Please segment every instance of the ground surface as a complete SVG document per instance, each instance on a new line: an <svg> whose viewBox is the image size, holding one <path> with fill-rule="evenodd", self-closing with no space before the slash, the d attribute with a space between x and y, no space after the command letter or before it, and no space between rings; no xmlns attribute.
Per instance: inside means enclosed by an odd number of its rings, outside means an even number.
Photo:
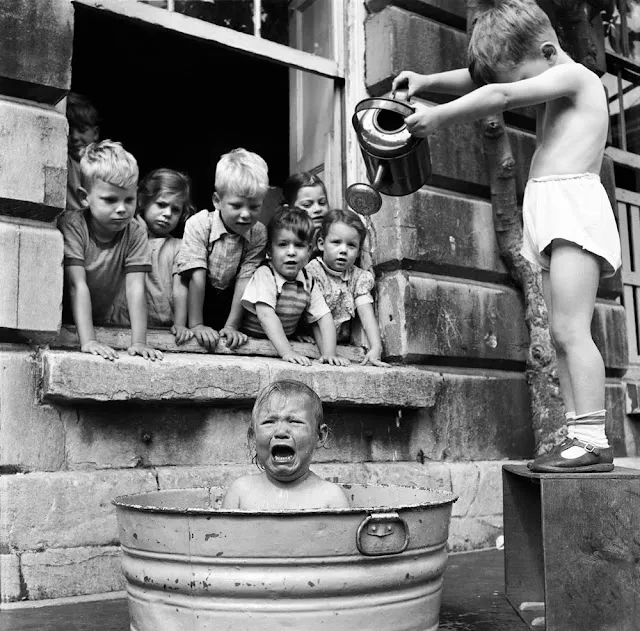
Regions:
<svg viewBox="0 0 640 631"><path fill-rule="evenodd" d="M504 595L503 553L499 551L480 552L451 555L445 575L440 621L440 631L526 631L527 627L520 619L508 603ZM4 611L0 612L0 631L128 631L129 627L126 599L119 599Z"/></svg>

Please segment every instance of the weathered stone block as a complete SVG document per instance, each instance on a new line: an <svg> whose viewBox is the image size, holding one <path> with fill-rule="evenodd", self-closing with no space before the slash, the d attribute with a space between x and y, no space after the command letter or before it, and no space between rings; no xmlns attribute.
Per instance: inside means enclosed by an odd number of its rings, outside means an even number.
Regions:
<svg viewBox="0 0 640 631"><path fill-rule="evenodd" d="M367 9L372 13L378 12L391 5L411 11L415 13L429 17L435 20L453 24L464 29L466 22L466 0L366 0Z"/></svg>
<svg viewBox="0 0 640 631"><path fill-rule="evenodd" d="M53 110L40 107L32 107L22 103L0 99L0 141L2 148L0 155L0 215L4 215L50 221L65 208L67 148L67 122L65 116Z"/></svg>
<svg viewBox="0 0 640 631"><path fill-rule="evenodd" d="M534 448L530 414L529 393L524 373L490 370L462 371L442 370L443 383L436 406L429 410L421 410L403 415L403 422L412 426L410 457L413 461L420 452L427 463L443 460L465 461L527 458L532 456Z"/></svg>
<svg viewBox="0 0 640 631"><path fill-rule="evenodd" d="M55 103L62 98L70 87L71 79L71 63L73 43L73 4L68 0L13 0L4 3L0 12L0 31L3 35L0 41L0 94L48 103Z"/></svg>
<svg viewBox="0 0 640 631"><path fill-rule="evenodd" d="M22 595L21 591L19 557L12 554L0 554L0 602L10 602L20 600Z"/></svg>
<svg viewBox="0 0 640 631"><path fill-rule="evenodd" d="M383 343L387 356L410 361L427 361L431 357L458 357L463 365L466 359L525 361L528 341L521 294L515 289L505 286L447 280L425 274L394 272L383 276L378 285L378 310ZM614 302L604 301L596 305L592 327L592 334L607 367L623 373L628 362L624 309Z"/></svg>
<svg viewBox="0 0 640 631"><path fill-rule="evenodd" d="M118 545L118 535L115 512L111 503L112 499L120 495L156 490L157 486L154 474L149 470L119 470L121 471L37 473L0 476L0 496L2 500L0 539L4 550L25 551L40 551L52 548L91 546Z"/></svg>
<svg viewBox="0 0 640 631"><path fill-rule="evenodd" d="M38 600L101 593L124 590L126 585L121 565L121 553L119 547L107 546L105 547L86 547L55 549L34 553L22 553L21 558L22 573L29 600Z"/></svg>
<svg viewBox="0 0 640 631"><path fill-rule="evenodd" d="M63 236L54 226L24 219L18 220L0 216L0 260L4 274L0 289L0 327L23 330L36 331L57 332L61 326L63 281Z"/></svg>
<svg viewBox="0 0 640 631"><path fill-rule="evenodd" d="M297 379L312 387L324 402L339 405L398 407L428 407L433 405L438 378L436 374L417 368L400 367L382 368L363 366L331 367L322 363L303 368L277 359L222 356L165 355L164 361L150 362L140 358L123 355L113 363L88 354L47 350L42 353L43 371L42 394L45 400L57 400L70 402L161 401L185 402L190 404L248 402L254 399L261 388L277 379Z"/></svg>
<svg viewBox="0 0 640 631"><path fill-rule="evenodd" d="M391 80L403 70L411 70L423 74L441 72L466 66L466 36L464 32L441 24L411 12L393 6L389 6L369 18L365 24L365 84L370 93L378 95L391 89Z"/></svg>
<svg viewBox="0 0 640 631"><path fill-rule="evenodd" d="M64 465L65 438L62 417L76 415L68 410L44 406L39 402L36 383L39 373L39 364L34 358L34 353L21 346L0 345L0 465L13 465L20 469L33 470L58 470Z"/></svg>
<svg viewBox="0 0 640 631"><path fill-rule="evenodd" d="M492 280L508 278L508 273L500 258L493 224L492 209L490 202L428 187L424 187L412 195L404 197L384 197L381 211L372 217L376 234L375 264L387 270L399 264L414 271L434 272L450 276L472 276L477 279Z"/></svg>

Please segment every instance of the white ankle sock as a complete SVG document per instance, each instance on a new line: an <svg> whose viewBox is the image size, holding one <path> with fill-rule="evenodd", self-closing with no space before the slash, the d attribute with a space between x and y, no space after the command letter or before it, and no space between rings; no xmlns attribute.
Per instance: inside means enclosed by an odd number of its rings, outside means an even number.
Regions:
<svg viewBox="0 0 640 631"><path fill-rule="evenodd" d="M565 418L567 422L567 438L572 439L575 437L575 433L574 426L570 421L574 420L576 415L575 411L570 411L565 413Z"/></svg>
<svg viewBox="0 0 640 631"><path fill-rule="evenodd" d="M573 436L569 436L590 444L603 449L610 446L607 439L605 431L605 426L606 410L600 410L582 415L577 415L572 419L568 421L568 429L573 428ZM562 457L569 459L576 458L586 453L585 448L574 446L562 452Z"/></svg>

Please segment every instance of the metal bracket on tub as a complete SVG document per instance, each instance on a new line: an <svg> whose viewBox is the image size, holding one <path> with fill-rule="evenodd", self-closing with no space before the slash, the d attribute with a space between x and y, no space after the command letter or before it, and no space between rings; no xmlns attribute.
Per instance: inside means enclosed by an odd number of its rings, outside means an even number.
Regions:
<svg viewBox="0 0 640 631"><path fill-rule="evenodd" d="M407 549L410 538L409 528L405 520L395 512L388 512L384 513L371 513L360 523L356 535L356 542L359 552L366 556L376 556L398 554ZM404 533L399 540L400 530Z"/></svg>

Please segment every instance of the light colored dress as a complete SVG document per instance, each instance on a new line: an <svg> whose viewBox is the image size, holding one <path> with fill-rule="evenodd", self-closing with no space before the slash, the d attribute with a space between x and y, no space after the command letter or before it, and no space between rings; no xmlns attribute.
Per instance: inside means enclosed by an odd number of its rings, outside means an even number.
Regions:
<svg viewBox="0 0 640 631"><path fill-rule="evenodd" d="M351 333L351 321L356 315L357 307L374 302L371 293L374 286L374 278L371 273L358 267L354 266L343 272L337 272L329 268L321 258L315 258L306 265L305 269L315 280L323 295L335 322L337 339L340 342L349 340Z"/></svg>

